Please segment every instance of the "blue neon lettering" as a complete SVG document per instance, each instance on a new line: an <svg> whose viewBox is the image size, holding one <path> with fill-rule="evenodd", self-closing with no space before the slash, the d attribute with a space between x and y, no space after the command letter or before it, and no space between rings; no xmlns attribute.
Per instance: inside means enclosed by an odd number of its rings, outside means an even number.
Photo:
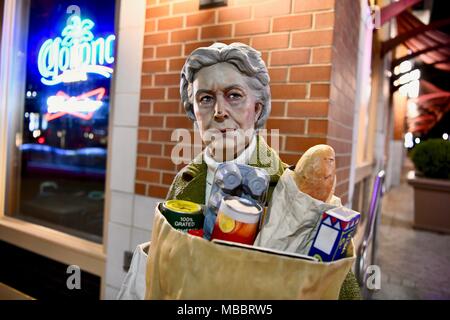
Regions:
<svg viewBox="0 0 450 320"><path fill-rule="evenodd" d="M98 64L103 65L105 62L105 42L103 38L100 38L92 42L92 60L91 64L93 65ZM98 56L98 62L96 59Z"/></svg>
<svg viewBox="0 0 450 320"><path fill-rule="evenodd" d="M79 58L81 62L82 65L89 65L91 62L91 44L86 42L80 45L80 50L79 52L81 57ZM92 64L96 64L94 59L92 63Z"/></svg>
<svg viewBox="0 0 450 320"><path fill-rule="evenodd" d="M64 71L68 69L70 61L70 57L69 48L67 47L63 47L60 49L59 60L59 70Z"/></svg>
<svg viewBox="0 0 450 320"><path fill-rule="evenodd" d="M114 58L112 55L113 48L112 43L115 39L115 35L111 35L107 37L105 41L105 61L110 64L111 64L114 62Z"/></svg>
<svg viewBox="0 0 450 320"><path fill-rule="evenodd" d="M53 42L54 41L50 39L45 41L41 48L39 52L38 59L38 69L41 75L45 78L50 77L51 75L52 58L50 53Z"/></svg>
<svg viewBox="0 0 450 320"><path fill-rule="evenodd" d="M109 78L114 70L104 64L112 64L114 61L114 47L115 35L109 35L105 38L101 37L94 39L94 34L90 31L95 25L93 21L89 19L82 20L77 16L73 16L69 21L68 25L64 28L61 34L64 38L58 37L46 40L42 45L38 54L38 69L42 77L41 82L47 85L55 85L64 82L73 82L76 78L79 81L87 80L87 73L94 73Z"/></svg>

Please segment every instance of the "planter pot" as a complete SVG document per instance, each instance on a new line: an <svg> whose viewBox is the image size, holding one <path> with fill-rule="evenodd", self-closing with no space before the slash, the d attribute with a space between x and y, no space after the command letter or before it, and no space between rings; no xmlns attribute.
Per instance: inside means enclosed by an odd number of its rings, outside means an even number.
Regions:
<svg viewBox="0 0 450 320"><path fill-rule="evenodd" d="M410 175L408 178L408 182L414 189L414 205L415 209L414 222L414 227L416 228L445 233L450 233L450 180L425 178L414 175Z"/></svg>

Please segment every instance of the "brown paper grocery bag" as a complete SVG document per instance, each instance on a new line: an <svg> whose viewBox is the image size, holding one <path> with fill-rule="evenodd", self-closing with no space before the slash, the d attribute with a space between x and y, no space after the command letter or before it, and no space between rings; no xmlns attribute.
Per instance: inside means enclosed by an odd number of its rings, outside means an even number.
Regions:
<svg viewBox="0 0 450 320"><path fill-rule="evenodd" d="M192 235L180 232L172 227L160 212L157 205L154 219L151 243L148 256L146 275L146 299L281 299L337 299L341 286L355 259L353 245L349 245L349 257L344 259L328 263L316 262L245 249L220 245Z"/></svg>

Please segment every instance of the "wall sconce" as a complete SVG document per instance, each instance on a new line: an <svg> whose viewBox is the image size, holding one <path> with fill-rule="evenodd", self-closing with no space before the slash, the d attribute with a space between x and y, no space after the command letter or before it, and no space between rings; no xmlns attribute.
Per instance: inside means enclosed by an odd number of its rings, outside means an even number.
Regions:
<svg viewBox="0 0 450 320"><path fill-rule="evenodd" d="M199 9L205 9L219 7L223 6L227 6L227 0L200 0L199 3Z"/></svg>

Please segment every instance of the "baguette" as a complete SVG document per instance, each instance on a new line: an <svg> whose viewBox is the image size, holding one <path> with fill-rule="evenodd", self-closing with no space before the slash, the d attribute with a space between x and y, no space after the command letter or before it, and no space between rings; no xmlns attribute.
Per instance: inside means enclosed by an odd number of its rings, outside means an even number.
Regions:
<svg viewBox="0 0 450 320"><path fill-rule="evenodd" d="M309 148L302 156L297 163L294 172L294 179L300 191L307 194L316 199L329 203L334 193L336 182L335 151L331 146L320 144Z"/></svg>

